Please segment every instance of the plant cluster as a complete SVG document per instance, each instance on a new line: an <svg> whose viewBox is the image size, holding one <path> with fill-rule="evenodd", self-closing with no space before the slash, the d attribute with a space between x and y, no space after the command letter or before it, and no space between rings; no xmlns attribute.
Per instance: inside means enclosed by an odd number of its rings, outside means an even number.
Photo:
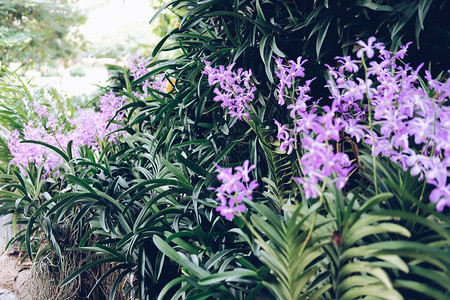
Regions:
<svg viewBox="0 0 450 300"><path fill-rule="evenodd" d="M284 151L288 146L288 155L295 148L299 151L303 174L309 177L296 179L302 184L307 198L317 197L320 190L319 182L335 173L338 188L343 189L351 169L349 157L343 152L334 153L331 142L336 142L348 135L358 143L362 140L371 147L371 154L375 157L381 154L402 166L404 172L409 169L413 176L418 176L436 187L429 196L431 200L438 203L437 208L441 212L445 206L450 206L449 190L447 185L449 164L448 153L449 145L448 124L449 111L446 105L450 95L448 82L442 83L433 79L427 70L424 82L419 82L417 75L424 64L413 70L409 65L398 65L396 61L405 57L408 44L395 53L390 53L382 43L375 43L375 38L371 37L366 45L363 41L358 42L360 48L355 55L362 60L354 60L349 56L336 58L340 64L336 67L329 67L331 77L328 83L331 93L332 104L318 106L318 101L314 102L306 92L310 91L310 80L303 85L291 88L296 77L304 77L301 58L297 62L291 61L289 66L285 66L278 59L277 66L279 82L277 87L279 105L289 101L290 116L295 127L291 129L275 121L278 127L277 137L281 140L280 150ZM364 78L358 77L359 63L364 67ZM295 95L287 96L282 91L291 89L295 90ZM379 61L373 59L375 48L379 53ZM315 113L320 108L326 113L320 116ZM298 149L297 144L301 144L302 149ZM296 137L300 132L302 137Z"/></svg>
<svg viewBox="0 0 450 300"><path fill-rule="evenodd" d="M13 222L27 225L14 239L22 244L30 258L52 257L51 261L64 269L64 258L77 252L84 262L60 283L63 289L102 265L110 268L97 276L90 296L113 275L115 280L108 288L110 300L123 295L140 299L357 299L445 299L449 297L450 263L450 224L448 216L448 118L449 82L444 74L436 79L427 71L422 80L421 65L415 69L405 62L408 43L395 51L368 34L373 24L369 23L360 36L352 33L359 27L347 23L337 35L346 38L345 53L335 53L337 66L321 54L330 23L346 20L343 3L282 1L172 1L166 6L184 12L179 27L172 30L155 49L154 56L161 51L179 49L181 55L171 60L149 60L136 53L129 60L129 68L114 67L114 90L100 99L100 113L107 115L106 126L117 125L110 136L121 133L121 137L103 145L91 140L75 156L71 150L73 142L65 149L43 142L33 142L60 154L61 173L42 177L45 161L37 168L32 165L24 176L18 172L2 175L0 215L14 214ZM428 9L440 9L418 0L407 8L402 0L393 12L387 2L370 3L362 1L349 5L348 12L386 17L380 28L398 28L396 33L384 38L401 45L398 36L416 13L420 25ZM305 40L296 35L308 31L303 58L293 47L290 39ZM317 69L317 60L321 56L327 64L325 78ZM316 33L316 50L309 49ZM64 238L68 233L74 239L69 242Z"/></svg>
<svg viewBox="0 0 450 300"><path fill-rule="evenodd" d="M116 112L125 103L123 98L115 95L111 92L100 97L100 104L98 112L93 109L79 109L75 117L62 121L69 123L71 128L65 131L65 124L58 120L57 111L49 112L47 107L34 103L34 109L43 122L28 121L22 133L16 129L12 132L8 142L8 146L13 157L11 163L18 166L22 174L26 174L25 170L29 164L33 164L38 168L43 165L45 174L54 170L62 163L63 157L58 153L72 147L77 150L74 153L74 157L80 157L78 150L81 146L87 146L97 150L101 150L100 146L104 140L111 143L116 143L118 136L123 134L117 132L121 127L119 124L109 122L115 117L119 121L123 119L123 115L119 113L116 117ZM43 147L42 144L46 145L51 147ZM23 134L23 138L19 135Z"/></svg>

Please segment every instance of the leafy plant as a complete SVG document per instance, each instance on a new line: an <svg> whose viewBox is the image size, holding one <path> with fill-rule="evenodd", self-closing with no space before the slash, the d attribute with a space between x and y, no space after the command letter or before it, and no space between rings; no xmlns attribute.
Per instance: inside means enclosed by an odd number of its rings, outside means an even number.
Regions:
<svg viewBox="0 0 450 300"><path fill-rule="evenodd" d="M119 125L111 134L126 132L126 137L108 145L97 143L99 148L82 147L78 156L73 156L71 143L66 149L51 148L64 158L59 177L41 179L42 168L29 167L26 175L4 176L0 214L24 214L17 222L27 224L27 229L15 237L26 247L31 259L57 253L82 257L84 262L60 283L64 289L102 265L109 267L92 284L91 296L109 280L108 298L125 297L140 299L382 299L449 298L449 227L444 198L436 197L444 212L439 212L427 199L446 188L432 181L421 182L413 175L426 174L432 180L424 160L445 163L446 148L431 133L418 138L418 143L409 142L411 153L404 153L405 145L382 148L384 140L396 140L398 131L387 129L380 99L392 101L387 106L403 110L406 100L421 96L421 103L406 120L419 119L425 115L423 107L434 107L434 133L445 129L446 86L426 73L427 85L417 76L418 70L394 63L396 59L403 59L407 45L391 53L374 39L364 40L377 31L393 50L400 45L402 37L414 32L417 40L423 26L435 30L434 21L424 17L444 8L446 4L418 0L406 6L406 1L357 1L353 3L320 1L176 1L164 5L180 15L180 26L172 30L154 49L154 58L162 51L180 50L181 55L171 60L147 60L135 53L129 60L131 68L113 67L112 88L127 99L121 108L115 107L107 126ZM321 79L304 81L304 71L322 78L323 68L317 66L318 61L328 62L338 54L340 63L336 68L328 66L328 86L333 96L328 103L309 101ZM381 68L369 63L375 49L381 53ZM379 97L385 87L399 87L389 96ZM406 161L421 150L422 160L416 164ZM358 61L349 56L356 39L360 40L355 50ZM307 119L302 113L311 113L309 127L300 122ZM289 59L300 54L308 57L309 61ZM63 236L73 233L74 237L68 245ZM388 159L398 157L403 169ZM327 90L320 87L316 100ZM384 154L368 155L366 149ZM348 120L358 115L354 124ZM414 174L416 165L423 168Z"/></svg>

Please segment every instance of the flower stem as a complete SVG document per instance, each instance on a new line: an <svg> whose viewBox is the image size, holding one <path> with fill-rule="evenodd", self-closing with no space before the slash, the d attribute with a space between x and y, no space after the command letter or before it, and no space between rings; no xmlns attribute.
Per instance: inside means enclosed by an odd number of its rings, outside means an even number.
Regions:
<svg viewBox="0 0 450 300"><path fill-rule="evenodd" d="M307 237L305 239L299 252L299 255L301 255L306 247L306 246L310 239L312 235L312 232L315 226L315 224L317 217L317 213L318 212L314 213L310 228Z"/></svg>
<svg viewBox="0 0 450 300"><path fill-rule="evenodd" d="M368 82L367 66L365 62L364 55L363 55L362 59L362 63L364 68L365 76L365 82L366 92L368 103L368 112L369 128L371 133L372 141L372 149L374 149L375 145L375 140L373 128L372 117L371 96L370 98ZM375 189L375 193L378 194L377 175L377 165L376 156L372 154L373 163L374 183Z"/></svg>
<svg viewBox="0 0 450 300"><path fill-rule="evenodd" d="M315 212L312 219L311 226L308 233L307 237L305 239L299 252L300 254L301 255L306 247L307 244L311 238L313 229L314 229L315 224L317 217L317 212ZM324 180L322 184L320 196L320 200L318 200L322 203L324 203L324 199L323 195L327 184L327 178L324 178Z"/></svg>

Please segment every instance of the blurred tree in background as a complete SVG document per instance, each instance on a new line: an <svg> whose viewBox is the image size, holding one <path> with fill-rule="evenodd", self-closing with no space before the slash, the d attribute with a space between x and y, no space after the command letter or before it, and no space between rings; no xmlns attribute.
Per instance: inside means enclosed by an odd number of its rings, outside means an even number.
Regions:
<svg viewBox="0 0 450 300"><path fill-rule="evenodd" d="M0 0L0 56L1 66L6 67L12 62L18 62L22 65L27 64L40 64L58 58L68 59L74 56L83 45L83 38L77 31L77 26L84 23L86 19L85 15L79 10L75 8L76 1L64 0L36 0L32 1L10 0Z"/></svg>
<svg viewBox="0 0 450 300"><path fill-rule="evenodd" d="M170 6L168 8L162 11L158 18L154 21L153 26L153 33L161 38L168 34L172 30L176 27L180 19L180 12L175 12ZM152 8L156 11L162 7L168 5L170 1L168 0L151 0Z"/></svg>

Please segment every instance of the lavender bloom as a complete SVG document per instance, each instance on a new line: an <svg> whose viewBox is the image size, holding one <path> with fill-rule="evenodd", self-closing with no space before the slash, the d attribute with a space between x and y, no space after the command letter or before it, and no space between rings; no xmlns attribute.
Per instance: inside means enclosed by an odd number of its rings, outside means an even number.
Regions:
<svg viewBox="0 0 450 300"><path fill-rule="evenodd" d="M295 138L290 138L283 141L280 146L280 151L285 152L286 152L286 148L287 150L288 148L287 153L289 156L292 152L294 148Z"/></svg>
<svg viewBox="0 0 450 300"><path fill-rule="evenodd" d="M380 76L380 79L383 76L387 76L389 75L389 71L386 67L389 65L390 61L388 60L384 60L380 63L379 63L376 61L371 61L369 62L370 68L368 68L367 73L370 77L370 75L375 75Z"/></svg>
<svg viewBox="0 0 450 300"><path fill-rule="evenodd" d="M149 59L144 57L136 51L135 53L130 56L127 60L128 67L130 71L130 75L131 75L135 81L151 71L146 67L149 65L150 61ZM149 88L163 93L167 91L166 90L168 85L168 81L162 73L156 76L152 76L148 79L144 80L140 85L144 94L144 98L149 96L149 92L148 94Z"/></svg>
<svg viewBox="0 0 450 300"><path fill-rule="evenodd" d="M337 61L342 64L340 68L339 67L339 72L341 72L342 73L344 69L349 72L353 72L354 73L358 72L359 68L357 64L355 63L359 63L359 61L353 60L352 60L350 56L341 57L337 56L339 57L336 57Z"/></svg>
<svg viewBox="0 0 450 300"><path fill-rule="evenodd" d="M335 69L335 67L332 67L327 64L323 64L328 68L329 72L328 73L329 76L335 78L333 79L337 79L340 75L343 72L338 73Z"/></svg>
<svg viewBox="0 0 450 300"><path fill-rule="evenodd" d="M349 78L342 72L358 72L357 62L349 57L337 57L339 67L327 66L331 78L327 85L331 91L333 104L329 107L324 107L326 114L322 116L311 115L307 106L297 100L288 106L291 116L296 124L296 131L287 136L277 123L279 130L279 138L284 150L289 149L289 140L292 134L299 134L303 152L301 161L304 177L295 179L302 184L307 198L320 195L319 183L332 174L338 175L333 181L339 189L344 186L351 166L347 156L343 157L340 153L334 154L332 150L326 143L331 140L337 140L341 129L359 142L364 139L366 143L372 146L372 155L383 155L400 164L404 170L410 169L411 175L418 175L420 180L426 178L428 183L437 186L430 196L431 201L436 202L438 211L450 205L448 178L450 143L450 109L445 105L450 95L449 81L442 83L433 80L430 73L426 71L426 78L429 88L437 93L433 99L418 85L417 75L422 65L415 69L407 65L403 67L396 65L395 60L405 56L409 43L393 54L387 51L382 43L375 43L375 38L371 37L367 43L359 41L360 48L356 56L360 58L364 55L369 59L373 59L376 49L380 55L374 59L367 62L367 73L369 77L365 80L357 77ZM281 80L276 90L282 90L287 85L287 79L294 80L281 60L277 60L277 75ZM380 127L380 135L370 129L367 123L368 106L363 101L371 98L373 124ZM422 147L423 155L417 155L412 147ZM284 94L278 93L281 97L288 98ZM409 144L413 138L414 145ZM279 98L279 102L286 102Z"/></svg>
<svg viewBox="0 0 450 300"><path fill-rule="evenodd" d="M277 93L278 105L284 105L287 96L284 92L285 88L291 89L292 85L296 78L302 78L306 75L304 74L305 69L302 65L308 61L306 60L302 60L302 57L298 57L296 61L292 60L288 61L289 65L284 65L282 59L280 58L275 59L276 66L275 74L280 81L276 88ZM307 81L303 89L300 86L296 93L297 97L305 101L309 100L308 96L306 96L306 92L309 92L309 85L314 79Z"/></svg>
<svg viewBox="0 0 450 300"><path fill-rule="evenodd" d="M234 168L234 174L232 168L222 168L217 165L219 173L217 177L222 183L220 187L214 189L217 193L217 199L220 203L220 207L217 207L217 211L228 220L232 220L236 214L245 212L246 208L242 203L244 198L252 201L252 191L258 187L258 183L254 180L250 182L249 172L255 168L255 165L249 166L249 160L246 160L243 165Z"/></svg>
<svg viewBox="0 0 450 300"><path fill-rule="evenodd" d="M276 90L276 98L280 106L287 102L292 124L296 127L291 129L275 120L278 130L277 137L280 142L280 150L292 154L296 140L301 149L296 149L301 155L300 163L304 177L294 179L301 183L307 198L319 197L321 191L320 184L331 177L339 190L344 187L352 166L347 155L334 152L330 142L339 140L342 131L359 142L363 141L371 147L373 156L382 155L401 165L403 169L435 186L430 196L430 200L437 203L436 209L441 210L450 205L450 186L448 182L450 162L450 109L447 104L450 97L450 79L443 83L433 79L430 73L426 70L427 92L419 85L418 74L423 64L414 69L407 64L402 66L396 64L396 60L405 57L409 43L404 46L396 53L388 52L382 43L375 43L376 38L372 37L367 42L357 41L361 47L355 55L359 58L366 57L366 76L363 80L355 74L348 76L343 72L357 73L359 69L358 61L349 56L337 57L338 67L327 66L330 78L327 85L331 92L331 106L323 106L324 114L319 115L315 107L317 103L309 96L311 79L298 87L298 79L305 76L302 58L284 63L281 58L275 59L276 67L275 74L279 80ZM224 106L235 109L235 90L229 87L239 77L240 71L236 75L230 76L231 67L214 69L207 63L204 73L209 75L210 84L220 83L221 89L216 91L217 101L222 101ZM222 204L237 210L241 209L226 202ZM244 92L250 88L247 81L245 87ZM229 215L234 212L223 208ZM435 93L432 97L427 93ZM380 54L375 56L375 50Z"/></svg>
<svg viewBox="0 0 450 300"><path fill-rule="evenodd" d="M302 184L304 190L305 196L307 199L314 198L318 197L320 192L320 188L317 181L314 177L295 177L294 180L295 180Z"/></svg>
<svg viewBox="0 0 450 300"><path fill-rule="evenodd" d="M395 53L394 58L395 59L403 59L406 54L408 48L411 43L412 45L412 42L409 42L405 45L401 46L399 51Z"/></svg>
<svg viewBox="0 0 450 300"><path fill-rule="evenodd" d="M291 67L289 71L289 74L291 74L293 78L300 77L304 77L305 75L304 70L305 72L305 68L301 66L308 61L306 60L302 60L302 58L301 56L297 58L296 61L290 60L289 62Z"/></svg>
<svg viewBox="0 0 450 300"><path fill-rule="evenodd" d="M135 80L139 79L141 77L149 72L148 68L147 70L147 66L149 63L149 59L144 58L143 56L136 51L131 56L131 57L127 59L128 67L130 70L130 74L133 78Z"/></svg>
<svg viewBox="0 0 450 300"><path fill-rule="evenodd" d="M310 84L316 78L306 81L305 85L299 85L295 90L294 99L290 100L292 104L287 105L287 109L291 110L290 115L296 125L295 131L289 131L281 125L278 121L274 120L278 128L278 132L277 136L280 141L280 151L285 152L289 155L293 152L295 143L299 134L302 147L304 153L300 161L303 171L304 177L295 179L302 184L306 198L317 197L320 193L319 183L332 174L338 174L338 178L335 182L339 188L342 188L346 181L347 172L342 172L342 168L349 167L342 165L344 161L341 156L336 156L331 147L327 145L328 141L339 139L339 132L345 125L342 119L335 116L338 109L335 105L331 107L324 107L326 114L319 117L315 112L316 108L308 108L308 101L313 98L307 94L311 91ZM296 62L290 60L288 65L284 65L281 59L276 59L277 68L275 74L281 80L277 86L278 100L279 104L283 105L288 98L284 92L284 88L290 88L295 82L296 78L305 76L303 65L307 61L302 61L300 56ZM348 70L356 72L359 69L349 57L344 57L341 62L346 63ZM334 71L334 68L329 67L330 71L338 78L340 75ZM360 88L365 90L365 85ZM292 70L298 70L296 73ZM315 138L310 137L313 134ZM343 68L339 70L342 72Z"/></svg>
<svg viewBox="0 0 450 300"><path fill-rule="evenodd" d="M274 119L274 123L277 125L278 129L277 138L280 139L284 140L289 139L290 135L290 129L284 125L280 124L277 120Z"/></svg>
<svg viewBox="0 0 450 300"><path fill-rule="evenodd" d="M38 103L34 103L33 106L33 107L35 111L41 119L45 117L48 117L48 111L46 107L44 106L39 105Z"/></svg>
<svg viewBox="0 0 450 300"><path fill-rule="evenodd" d="M171 87L168 80L165 78L164 74L160 74L156 76L151 76L149 81L148 79L142 82L142 89L144 93L144 97L148 97L149 93L148 92L150 89L158 91L162 93L167 93L167 92L169 88L167 87Z"/></svg>
<svg viewBox="0 0 450 300"><path fill-rule="evenodd" d="M218 69L211 67L211 62L203 60L206 65L202 73L208 75L208 83L211 85L219 84L220 89L216 88L213 90L217 97L214 97L214 101L220 101L223 108L227 108L231 116L235 116L240 120L244 118L248 120L250 119L249 113L246 111L250 110L249 103L253 101L256 88L250 85L250 78L252 74L251 70L247 71L243 71L241 68L237 70L237 73L232 71L234 64L227 67L221 66Z"/></svg>
<svg viewBox="0 0 450 300"><path fill-rule="evenodd" d="M231 221L238 212L244 213L246 211L246 207L244 205L240 204L233 207L232 207L225 205L219 205L221 206L217 207L217 211L228 220Z"/></svg>
<svg viewBox="0 0 450 300"><path fill-rule="evenodd" d="M277 97L278 103L281 107L282 106L285 104L285 95L283 89L277 88L276 93L277 91Z"/></svg>
<svg viewBox="0 0 450 300"><path fill-rule="evenodd" d="M430 197L430 201L436 203L437 203L436 209L439 211L443 211L445 207L445 206L450 207L450 184L446 184L448 176L440 176L436 181L436 188L431 192Z"/></svg>
<svg viewBox="0 0 450 300"><path fill-rule="evenodd" d="M342 114L350 114L345 117L346 123L345 132L359 141L365 134L365 142L372 146L372 156L381 154L400 164L404 170L410 169L410 173L414 176L419 176L420 181L426 178L428 184L436 186L430 196L430 200L437 203L437 210L443 210L445 206L450 206L447 181L449 176L447 163L450 152L450 116L447 104L450 95L449 82L441 83L433 79L427 70L425 78L431 91L436 92L436 96L431 99L418 83L417 74L423 64L414 69L410 65L400 66L396 65L396 59L402 59L406 54L409 43L404 46L396 53L392 54L386 50L383 44L379 43L373 44L376 38L370 38L367 44L361 41L357 43L363 47L357 52L357 56L361 58L364 52L369 59L374 56L374 47L381 54L373 60L368 62L369 67L367 73L370 77L367 82L357 78L341 80L346 61L342 60L338 61L344 65L339 68L340 72L333 74L337 84L330 80L329 85L332 92L332 100ZM374 123L380 127L380 136L374 131L370 131L366 122L358 115L355 103L366 98L371 99ZM418 147L423 155L415 152ZM366 104L362 111L367 111ZM366 85L370 91L367 95Z"/></svg>
<svg viewBox="0 0 450 300"><path fill-rule="evenodd" d="M307 96L303 98L298 98L295 103L287 106L287 109L291 109L290 116L293 119L297 118L296 117L296 115L300 115L301 113L306 111L307 109L306 101L309 100L310 97Z"/></svg>
<svg viewBox="0 0 450 300"><path fill-rule="evenodd" d="M296 120L297 129L297 133L304 133L306 134L310 132L310 131L313 127L315 123L315 119L318 117L315 113L316 109L312 109L308 112L304 112L299 115L300 118Z"/></svg>
<svg viewBox="0 0 450 300"><path fill-rule="evenodd" d="M387 61L389 60L391 56L391 52L386 50L385 45L382 43L375 43L374 46L378 51L379 53L379 58L383 60L383 61Z"/></svg>
<svg viewBox="0 0 450 300"><path fill-rule="evenodd" d="M367 129L365 126L361 125L357 119L350 119L345 121L344 122L345 126L344 128L346 133L350 135L350 137L355 138L358 143L360 142L362 137L364 137L367 133Z"/></svg>
<svg viewBox="0 0 450 300"><path fill-rule="evenodd" d="M368 40L367 44L362 41L359 41L357 42L361 47L362 48L357 51L357 56L358 58L362 58L364 52L368 58L372 58L374 56L373 43L375 42L376 38L374 37L370 37Z"/></svg>
<svg viewBox="0 0 450 300"><path fill-rule="evenodd" d="M116 111L125 103L124 97L118 97L111 92L100 97L100 111L97 112L92 109L82 110L80 109L77 116L68 120L73 129L69 131L62 131L63 125L58 118L56 112L48 112L47 109L37 106L38 110L38 115L47 119L44 123L45 127L41 124L30 121L24 128L23 139L28 140L41 141L58 148L64 151L71 140L73 141L73 148L78 150L79 146L87 145L98 150L100 149L100 143L106 139L112 143L116 143L119 137L124 134L114 132L122 127L118 124L112 123L106 128L109 121L116 115ZM13 131L9 138L8 146L13 157L11 163L19 167L22 174L26 175L25 168L28 168L29 163L33 163L38 167L44 165L45 176L49 176L49 173L55 170L62 162L62 158L57 154L48 148L37 144L23 143L18 131ZM119 113L116 117L116 120L123 121L123 113ZM78 151L74 151L74 156L79 157Z"/></svg>
<svg viewBox="0 0 450 300"><path fill-rule="evenodd" d="M250 161L246 160L243 165L241 168L241 166L235 167L235 170L241 173L242 180L246 183L248 183L250 180L248 175L250 174L248 173L256 167L253 165L249 167L249 162Z"/></svg>

